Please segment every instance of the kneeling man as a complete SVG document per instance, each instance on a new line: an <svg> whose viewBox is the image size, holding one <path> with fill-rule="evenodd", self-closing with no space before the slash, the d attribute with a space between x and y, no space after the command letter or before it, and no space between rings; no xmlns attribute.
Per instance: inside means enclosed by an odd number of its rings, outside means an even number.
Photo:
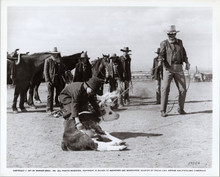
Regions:
<svg viewBox="0 0 220 177"><path fill-rule="evenodd" d="M99 90L102 84L103 84L103 80L102 80L97 77L93 76L91 79L86 82L74 82L64 88L61 92L59 96L59 101L63 104L64 112L64 116L63 114L64 119L74 118L75 120L76 126L78 130L84 129L84 128L79 119L79 113L83 111L88 111L88 103L90 103L97 114L98 115L100 115L99 108L99 106L96 99L96 94L99 93Z"/></svg>

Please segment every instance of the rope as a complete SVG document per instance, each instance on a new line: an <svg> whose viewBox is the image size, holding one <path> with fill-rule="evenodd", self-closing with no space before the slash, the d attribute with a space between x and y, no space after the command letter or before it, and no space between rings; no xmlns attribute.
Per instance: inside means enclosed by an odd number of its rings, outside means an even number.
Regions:
<svg viewBox="0 0 220 177"><path fill-rule="evenodd" d="M131 84L128 88L118 95L122 95L121 96L127 91L131 88L133 88L133 85L137 84L135 83L136 84ZM116 97L113 101L113 103L117 100L119 99L117 98Z"/></svg>
<svg viewBox="0 0 220 177"><path fill-rule="evenodd" d="M175 103L175 101L178 101L176 100L175 99L171 107L167 112L167 113L171 112L174 107ZM190 76L188 82L188 88L187 86L186 93L188 91L190 84ZM188 74L189 76L189 70L187 70ZM174 98L176 99L179 95L178 95ZM177 73L177 72L176 71L176 73Z"/></svg>

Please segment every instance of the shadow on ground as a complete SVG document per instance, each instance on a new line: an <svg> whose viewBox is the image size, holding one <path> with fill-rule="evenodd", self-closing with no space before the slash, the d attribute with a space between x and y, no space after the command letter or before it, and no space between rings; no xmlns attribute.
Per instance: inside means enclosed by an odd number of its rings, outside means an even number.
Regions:
<svg viewBox="0 0 220 177"><path fill-rule="evenodd" d="M120 139L121 139L125 140L123 139L133 138L141 136L147 136L145 137L156 136L162 136L163 134L146 133L136 132L112 132L111 135L116 137Z"/></svg>
<svg viewBox="0 0 220 177"><path fill-rule="evenodd" d="M205 111L191 112L186 112L188 113L184 115L193 114L198 114L203 113L210 114L214 111L210 110L205 110ZM180 114L169 114L169 116L175 116Z"/></svg>

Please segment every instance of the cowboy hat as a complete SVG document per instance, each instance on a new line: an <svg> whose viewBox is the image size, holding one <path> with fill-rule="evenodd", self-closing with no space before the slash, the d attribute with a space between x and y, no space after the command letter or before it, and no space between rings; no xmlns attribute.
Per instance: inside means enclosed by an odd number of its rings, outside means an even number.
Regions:
<svg viewBox="0 0 220 177"><path fill-rule="evenodd" d="M121 51L126 52L130 52L132 50L129 50L129 47L124 47L124 49L121 49Z"/></svg>
<svg viewBox="0 0 220 177"><path fill-rule="evenodd" d="M87 52L83 52L80 57L81 58L85 58L90 59L87 54Z"/></svg>
<svg viewBox="0 0 220 177"><path fill-rule="evenodd" d="M57 47L54 47L54 50L49 53L59 53L61 52L58 52Z"/></svg>
<svg viewBox="0 0 220 177"><path fill-rule="evenodd" d="M93 76L93 77L89 79L86 83L95 93L98 93L101 86L104 82L104 80L99 78L95 76Z"/></svg>
<svg viewBox="0 0 220 177"><path fill-rule="evenodd" d="M160 49L159 47L155 53L159 54L160 53Z"/></svg>
<svg viewBox="0 0 220 177"><path fill-rule="evenodd" d="M110 60L112 58L117 58L117 57L116 53L114 53L110 56Z"/></svg>
<svg viewBox="0 0 220 177"><path fill-rule="evenodd" d="M170 25L172 26L168 26L167 30L167 34L177 34L175 33L179 32L181 31L176 31L176 29L175 25Z"/></svg>

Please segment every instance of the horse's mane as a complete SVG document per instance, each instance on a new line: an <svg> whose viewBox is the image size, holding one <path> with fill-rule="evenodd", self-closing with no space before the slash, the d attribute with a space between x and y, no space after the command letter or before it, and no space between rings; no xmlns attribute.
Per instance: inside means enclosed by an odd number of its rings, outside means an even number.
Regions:
<svg viewBox="0 0 220 177"><path fill-rule="evenodd" d="M96 66L97 64L99 66L103 59L104 58L100 58L96 59L92 61L91 62L92 67Z"/></svg>
<svg viewBox="0 0 220 177"><path fill-rule="evenodd" d="M80 53L76 53L76 54L65 56L61 57L64 58L73 58L78 57L82 54Z"/></svg>
<svg viewBox="0 0 220 177"><path fill-rule="evenodd" d="M38 52L36 53L32 53L28 55L38 55L51 54L50 52Z"/></svg>
<svg viewBox="0 0 220 177"><path fill-rule="evenodd" d="M77 57L81 55L81 53L77 53L72 55L66 56L61 57L64 58L62 57L66 58L73 58ZM51 54L51 52L38 52L36 53L32 53L28 55L38 55Z"/></svg>

